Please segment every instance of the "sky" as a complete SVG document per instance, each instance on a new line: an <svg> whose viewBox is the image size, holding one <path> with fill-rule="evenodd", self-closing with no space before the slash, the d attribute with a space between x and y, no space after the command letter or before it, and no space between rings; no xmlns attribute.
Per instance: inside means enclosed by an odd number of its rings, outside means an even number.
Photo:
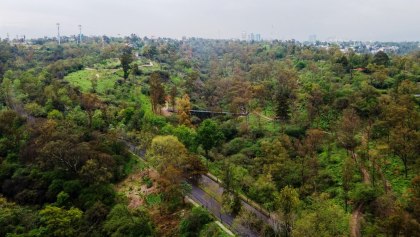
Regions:
<svg viewBox="0 0 420 237"><path fill-rule="evenodd" d="M134 33L141 37L146 36L180 38L184 36L191 37L214 38L241 38L242 32L253 33L259 33L265 39L279 39L283 40L296 39L301 41L308 40L310 35L316 35L319 40L335 39L340 40L385 41L420 41L420 0L0 0L0 38L5 38L8 32L12 39L18 35L24 35L29 38L57 35L56 22L60 23L62 35L73 35L78 34L78 25L82 24L83 35L127 35Z"/></svg>

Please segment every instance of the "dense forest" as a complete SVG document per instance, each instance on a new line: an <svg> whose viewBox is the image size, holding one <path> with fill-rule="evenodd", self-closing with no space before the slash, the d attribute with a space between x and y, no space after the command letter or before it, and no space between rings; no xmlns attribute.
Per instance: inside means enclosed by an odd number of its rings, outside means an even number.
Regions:
<svg viewBox="0 0 420 237"><path fill-rule="evenodd" d="M82 44L41 39L27 43L0 41L0 236L232 236L420 236L420 50L403 54L343 52L337 45L321 48L292 41L253 42L191 38L183 40L142 38L133 35L124 38L102 37L84 37Z"/></svg>

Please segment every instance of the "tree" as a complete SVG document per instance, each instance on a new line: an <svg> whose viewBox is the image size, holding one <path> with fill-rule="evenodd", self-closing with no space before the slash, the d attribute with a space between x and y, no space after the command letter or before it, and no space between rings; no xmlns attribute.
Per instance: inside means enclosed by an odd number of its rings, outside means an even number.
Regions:
<svg viewBox="0 0 420 237"><path fill-rule="evenodd" d="M243 113L248 112L248 105L250 100L252 96L252 89L250 83L244 79L240 75L236 75L231 79L233 80L228 88L227 87L228 91L227 95L230 106L230 111L234 112L235 113Z"/></svg>
<svg viewBox="0 0 420 237"><path fill-rule="evenodd" d="M63 139L47 142L40 150L40 156L38 159L43 167L55 167L71 173L77 173L84 163L88 158L90 148L87 143L78 143L70 139L62 138Z"/></svg>
<svg viewBox="0 0 420 237"><path fill-rule="evenodd" d="M239 196L236 192L232 192L226 191L222 193L222 205L223 211L236 215L238 214L241 208L241 200Z"/></svg>
<svg viewBox="0 0 420 237"><path fill-rule="evenodd" d="M201 80L200 79L200 72L195 70L190 73L187 76L185 80L185 85L186 92L190 97L193 102L194 102L198 99L203 86L202 84L203 84Z"/></svg>
<svg viewBox="0 0 420 237"><path fill-rule="evenodd" d="M90 93L85 93L87 94L82 94L80 101L81 104L83 109L87 111L89 122L88 124L89 128L92 128L92 125L94 113L98 108L102 107L100 99L94 94Z"/></svg>
<svg viewBox="0 0 420 237"><path fill-rule="evenodd" d="M154 59L155 57L158 53L157 48L155 44L148 44L143 47L143 55L148 58L150 59Z"/></svg>
<svg viewBox="0 0 420 237"><path fill-rule="evenodd" d="M380 65L388 66L390 62L389 56L384 52L382 51L377 52L374 56L374 60L373 60L375 64Z"/></svg>
<svg viewBox="0 0 420 237"><path fill-rule="evenodd" d="M207 119L202 122L197 130L197 140L198 144L201 144L206 153L206 157L209 158L208 153L209 150L214 147L218 145L224 140L224 136L222 132L216 122L210 119Z"/></svg>
<svg viewBox="0 0 420 237"><path fill-rule="evenodd" d="M176 85L173 85L171 88L169 95L170 93L170 101L172 108L172 110L175 110L176 101L176 97L178 93L178 89L177 89Z"/></svg>
<svg viewBox="0 0 420 237"><path fill-rule="evenodd" d="M180 229L179 229L181 236L188 237L198 237L201 229L208 223L209 223L213 220L207 211L200 207L194 207L191 212L186 218L181 221L180 225Z"/></svg>
<svg viewBox="0 0 420 237"><path fill-rule="evenodd" d="M180 99L178 99L177 104L177 111L179 118L179 122L181 125L192 126L190 115L191 106L190 99L187 93Z"/></svg>
<svg viewBox="0 0 420 237"><path fill-rule="evenodd" d="M99 130L103 128L104 128L105 122L103 119L103 114L101 110L97 109L98 110L95 110L92 116L92 127Z"/></svg>
<svg viewBox="0 0 420 237"><path fill-rule="evenodd" d="M138 64L136 63L134 63L132 67L132 69L131 73L135 79L136 76L138 76L142 75L142 73L141 69L140 69Z"/></svg>
<svg viewBox="0 0 420 237"><path fill-rule="evenodd" d="M207 173L207 169L203 164L201 160L195 155L191 154L189 154L186 158L182 168L183 170L184 177L188 179L194 183L197 184L202 175Z"/></svg>
<svg viewBox="0 0 420 237"><path fill-rule="evenodd" d="M360 125L359 124L359 118L356 113L355 110L351 109L347 109L343 111L343 116L340 122L339 127L337 134L338 143L348 151L353 152L356 147L359 143L358 139L355 137L358 131Z"/></svg>
<svg viewBox="0 0 420 237"><path fill-rule="evenodd" d="M176 169L176 172L179 172L179 179L184 178L196 180L201 174L207 172L200 160L195 156L191 154L188 154L188 152L184 145L174 136L156 136L152 141L151 147L148 150L147 156L156 167L158 171L162 174L171 166L173 167L170 169ZM171 172L167 173L170 174Z"/></svg>
<svg viewBox="0 0 420 237"><path fill-rule="evenodd" d="M2 78L5 71L11 66L11 62L12 62L15 56L12 50L11 44L10 44L5 41L0 41L0 78Z"/></svg>
<svg viewBox="0 0 420 237"><path fill-rule="evenodd" d="M160 110L159 106L161 106L165 104L165 91L163 86L161 82L161 79L158 73L155 72L151 74L149 82L150 88L150 96L152 104L152 109L154 113L157 113L159 108L159 112Z"/></svg>
<svg viewBox="0 0 420 237"><path fill-rule="evenodd" d="M17 153L20 147L21 140L23 139L24 131L23 129L24 119L19 116L15 111L11 110L2 110L0 113L0 157L5 157L9 154Z"/></svg>
<svg viewBox="0 0 420 237"><path fill-rule="evenodd" d="M123 48L122 56L121 54L120 58L121 66L122 66L124 75L124 79L127 79L129 75L129 71L131 68L130 64L132 63L134 59L133 58L132 51L131 47L127 46Z"/></svg>
<svg viewBox="0 0 420 237"><path fill-rule="evenodd" d="M78 209L73 207L67 210L61 208L48 205L43 209L39 212L40 218L41 226L46 228L45 233L44 231L45 236L77 236L77 230L80 224L83 212Z"/></svg>
<svg viewBox="0 0 420 237"><path fill-rule="evenodd" d="M276 139L272 141L261 141L261 153L255 159L255 168L258 173L262 173L266 175L270 175L270 179L273 179L277 186L282 187L285 183L289 183L288 177L288 172L291 167L293 172L297 174L295 167L289 166L291 161L289 158L287 151L284 146L280 139Z"/></svg>
<svg viewBox="0 0 420 237"><path fill-rule="evenodd" d="M166 205L169 209L173 209L178 206L184 196L182 184L182 171L181 169L170 164L162 171L160 177L158 181L159 186L163 193L163 200L170 205Z"/></svg>
<svg viewBox="0 0 420 237"><path fill-rule="evenodd" d="M271 211L275 208L276 190L277 190L275 184L273 183L271 175L266 175L262 174L257 180L258 181L254 182L250 189L249 193L250 197L257 201L257 202L262 203L264 207Z"/></svg>
<svg viewBox="0 0 420 237"><path fill-rule="evenodd" d="M175 127L169 124L162 128L162 134L167 135L173 135L177 137L188 149L193 151L196 150L196 146L197 146L196 142L196 138L197 134L195 130L195 129L182 125Z"/></svg>
<svg viewBox="0 0 420 237"><path fill-rule="evenodd" d="M278 210L280 213L284 218L284 231L286 237L291 236L291 233L296 210L299 203L299 196L296 190L289 186L285 186L280 192L277 199L279 209Z"/></svg>
<svg viewBox="0 0 420 237"><path fill-rule="evenodd" d="M409 191L410 195L409 206L410 211L414 214L415 219L420 223L420 176L418 175L412 179Z"/></svg>
<svg viewBox="0 0 420 237"><path fill-rule="evenodd" d="M140 237L153 236L154 232L150 218L147 213L143 210L138 209L130 210L122 204L118 204L113 207L111 211L108 215L103 227L107 234L112 237L122 237L126 236L131 237Z"/></svg>
<svg viewBox="0 0 420 237"><path fill-rule="evenodd" d="M347 212L348 206L349 192L351 189L352 185L352 181L354 173L354 160L349 158L347 158L344 163L343 165L342 172L342 180L343 196L345 208L346 213Z"/></svg>
<svg viewBox="0 0 420 237"><path fill-rule="evenodd" d="M317 183L315 177L318 172L318 161L316 156L317 152L320 148L323 143L323 140L326 134L322 130L316 129L309 129L306 134L305 139L301 143L297 143L298 145L298 153L300 157L301 163L301 181L302 185L306 184L306 180L312 180L313 189L317 190L316 189ZM306 170L309 166L309 171Z"/></svg>
<svg viewBox="0 0 420 237"><path fill-rule="evenodd" d="M0 196L0 236L9 236L7 235L13 236L13 234L18 234L22 232L27 232L35 227L36 219L36 213L32 210L28 208L17 205L15 203L9 202L4 198Z"/></svg>
<svg viewBox="0 0 420 237"><path fill-rule="evenodd" d="M307 106L309 121L311 123L320 115L321 111L321 106L323 105L324 93L318 84L314 84L311 90L308 95L308 101Z"/></svg>
<svg viewBox="0 0 420 237"><path fill-rule="evenodd" d="M288 121L290 117L290 108L293 102L296 97L297 77L294 71L281 69L276 72L277 83L274 95L274 99L276 106L276 114L280 119L284 121Z"/></svg>
<svg viewBox="0 0 420 237"><path fill-rule="evenodd" d="M250 211L245 208L242 208L239 213L235 218L234 221L233 226L242 226L254 231L255 233L259 233L261 237L262 236L278 236L274 234L276 233L270 233L269 235L265 235L263 232L263 228L266 226L264 224L259 217L257 217L255 213Z"/></svg>
<svg viewBox="0 0 420 237"><path fill-rule="evenodd" d="M388 125L389 133L388 141L390 149L402 160L404 167L406 178L408 175L409 166L414 163L417 159L420 149L418 144L420 143L420 117L414 101L413 94L415 90L415 83L405 80L400 83L394 95L394 100L392 100L388 103L384 105L384 119Z"/></svg>
<svg viewBox="0 0 420 237"><path fill-rule="evenodd" d="M152 141L150 148L148 151L147 156L151 161L157 168L157 170L161 173L165 171L171 164L175 168L181 170L184 163L186 159L188 153L184 145L174 136L156 136Z"/></svg>
<svg viewBox="0 0 420 237"><path fill-rule="evenodd" d="M107 167L104 167L104 164L100 164L97 159L90 159L85 162L85 163L81 168L79 174L83 180L87 183L92 184L101 184L109 182L113 176L111 172L109 171ZM101 154L102 156L108 154ZM108 159L112 159L110 156Z"/></svg>
<svg viewBox="0 0 420 237"><path fill-rule="evenodd" d="M321 197L315 197L315 200L311 206L301 213L300 218L297 219L292 232L293 236L297 237L338 236L349 236L349 216L345 213L341 207L335 204L324 195L319 196Z"/></svg>
<svg viewBox="0 0 420 237"><path fill-rule="evenodd" d="M420 131L411 130L410 128L400 125L398 125L390 130L390 147L395 154L399 156L402 161L404 166L405 175L406 179L408 176L409 164L413 164L418 157L419 148L420 140Z"/></svg>

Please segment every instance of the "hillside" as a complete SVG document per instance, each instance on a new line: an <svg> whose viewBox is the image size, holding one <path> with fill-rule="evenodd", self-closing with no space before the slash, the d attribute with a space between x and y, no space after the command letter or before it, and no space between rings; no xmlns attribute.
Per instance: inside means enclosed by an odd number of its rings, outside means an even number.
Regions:
<svg viewBox="0 0 420 237"><path fill-rule="evenodd" d="M233 234L243 236L420 236L420 50L405 54L343 52L336 44L325 48L305 45L295 41L270 41L250 42L230 40L210 40L193 38L182 40L140 38L134 35L124 38L111 38L103 45L97 43L100 37L85 37L81 45L68 42L58 45L53 41L16 46L3 40L0 45L0 236L229 236Z"/></svg>

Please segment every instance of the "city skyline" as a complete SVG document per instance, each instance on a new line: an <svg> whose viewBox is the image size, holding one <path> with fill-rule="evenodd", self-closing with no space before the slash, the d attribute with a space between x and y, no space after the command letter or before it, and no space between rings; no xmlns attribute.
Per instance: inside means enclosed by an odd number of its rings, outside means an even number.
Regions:
<svg viewBox="0 0 420 237"><path fill-rule="evenodd" d="M316 2L307 0L295 1L287 0L279 2L264 0L260 1L252 0L237 1L233 0L227 2L219 0L212 1L208 0L195 1L187 0L143 0L139 1L125 0L118 3L108 0L101 1L97 0L83 1L79 0L60 2L49 0L32 1L28 0L5 0L0 3L0 37L5 39L8 33L12 39L17 35L24 35L28 38L35 38L47 36L52 37L56 35L56 22L60 22L62 35L78 35L78 25L83 25L84 35L99 35L124 36L132 33L142 36L170 37L179 39L184 36L205 38L238 39L242 38L242 32L257 32L264 39L278 39L283 40L294 39L305 42L312 35L316 35L318 40L334 39L364 41L420 41L420 32L416 30L416 22L420 22L420 16L416 10L420 8L420 3L413 0L371 0L367 1L321 0Z"/></svg>

